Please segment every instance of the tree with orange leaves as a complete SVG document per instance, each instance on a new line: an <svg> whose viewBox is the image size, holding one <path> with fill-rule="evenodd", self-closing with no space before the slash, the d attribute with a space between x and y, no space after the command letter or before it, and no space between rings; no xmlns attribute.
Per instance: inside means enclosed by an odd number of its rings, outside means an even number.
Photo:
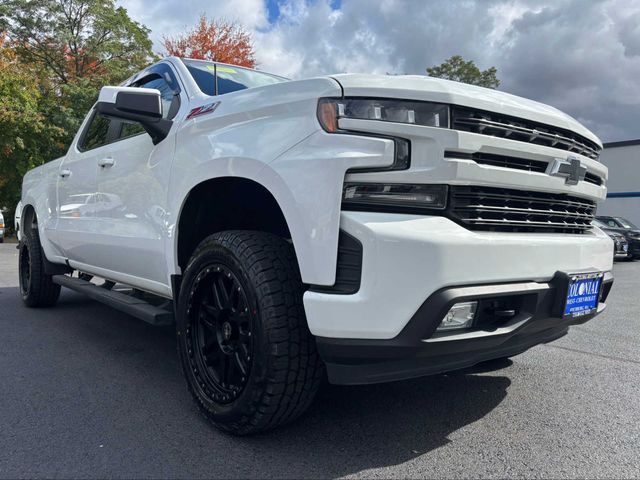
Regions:
<svg viewBox="0 0 640 480"><path fill-rule="evenodd" d="M206 16L202 14L196 27L184 35L180 35L176 37L163 37L163 45L169 55L181 57L215 61L253 68L256 64L253 48L251 34L236 22L229 22L223 19L217 19L208 20Z"/></svg>

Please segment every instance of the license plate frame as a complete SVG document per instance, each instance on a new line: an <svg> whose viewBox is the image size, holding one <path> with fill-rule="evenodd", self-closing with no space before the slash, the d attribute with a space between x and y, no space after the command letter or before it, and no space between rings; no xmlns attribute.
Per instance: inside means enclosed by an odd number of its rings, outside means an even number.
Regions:
<svg viewBox="0 0 640 480"><path fill-rule="evenodd" d="M590 272L592 273L569 274L564 301L563 314L563 318L576 318L591 314L597 311L600 296L602 289L604 274L603 272Z"/></svg>

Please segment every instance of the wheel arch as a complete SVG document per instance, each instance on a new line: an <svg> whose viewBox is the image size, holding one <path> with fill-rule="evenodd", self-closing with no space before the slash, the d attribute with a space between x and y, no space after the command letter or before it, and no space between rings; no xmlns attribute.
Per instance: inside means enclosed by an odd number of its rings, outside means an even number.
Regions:
<svg viewBox="0 0 640 480"><path fill-rule="evenodd" d="M68 265L51 262L48 258L45 246L42 241L42 234L39 229L41 228L38 222L38 216L35 208L32 203L25 203L22 207L20 222L20 230L23 238L31 234L31 233L35 227L39 233L36 237L38 242L40 242L42 250L42 260L45 273L49 275L65 274L71 272L72 270Z"/></svg>
<svg viewBox="0 0 640 480"><path fill-rule="evenodd" d="M20 219L20 225L21 233L25 235L28 231L28 228L32 228L34 224L34 220L37 224L37 214L34 206L30 203L27 203L22 206L22 209Z"/></svg>
<svg viewBox="0 0 640 480"><path fill-rule="evenodd" d="M184 272L191 254L200 242L209 235L224 230L252 230L268 232L292 241L292 236L284 209L271 190L258 181L245 177L224 176L204 180L193 186L185 196L176 219L176 231L174 237L174 259L177 267Z"/></svg>

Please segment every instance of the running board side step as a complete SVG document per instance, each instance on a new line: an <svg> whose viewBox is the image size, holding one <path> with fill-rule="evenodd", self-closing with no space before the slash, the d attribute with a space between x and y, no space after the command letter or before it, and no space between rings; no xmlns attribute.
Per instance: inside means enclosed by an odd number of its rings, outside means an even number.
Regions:
<svg viewBox="0 0 640 480"><path fill-rule="evenodd" d="M116 291L107 289L85 280L65 275L55 275L51 277L53 282L62 286L86 295L92 299L100 302L156 326L162 326L171 325L174 321L174 316L172 312L155 306L139 298Z"/></svg>

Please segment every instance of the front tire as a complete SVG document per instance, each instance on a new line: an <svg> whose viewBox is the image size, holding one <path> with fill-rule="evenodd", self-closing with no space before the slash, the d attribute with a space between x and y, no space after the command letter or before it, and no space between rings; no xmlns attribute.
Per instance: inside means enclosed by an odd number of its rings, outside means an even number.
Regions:
<svg viewBox="0 0 640 480"><path fill-rule="evenodd" d="M27 307L35 308L42 307L49 307L55 305L59 297L61 289L60 285L53 283L51 275L47 275L44 268L44 259L39 237L37 226L27 234L23 236L19 249L19 283L21 296L24 303Z"/></svg>
<svg viewBox="0 0 640 480"><path fill-rule="evenodd" d="M313 400L323 377L323 366L316 350L315 341L307 326L302 303L303 288L293 247L282 238L262 232L228 231L214 234L202 241L193 254L185 272L178 301L177 334L179 357L189 389L201 412L218 427L230 433L242 435L267 430L294 420L306 410Z"/></svg>

